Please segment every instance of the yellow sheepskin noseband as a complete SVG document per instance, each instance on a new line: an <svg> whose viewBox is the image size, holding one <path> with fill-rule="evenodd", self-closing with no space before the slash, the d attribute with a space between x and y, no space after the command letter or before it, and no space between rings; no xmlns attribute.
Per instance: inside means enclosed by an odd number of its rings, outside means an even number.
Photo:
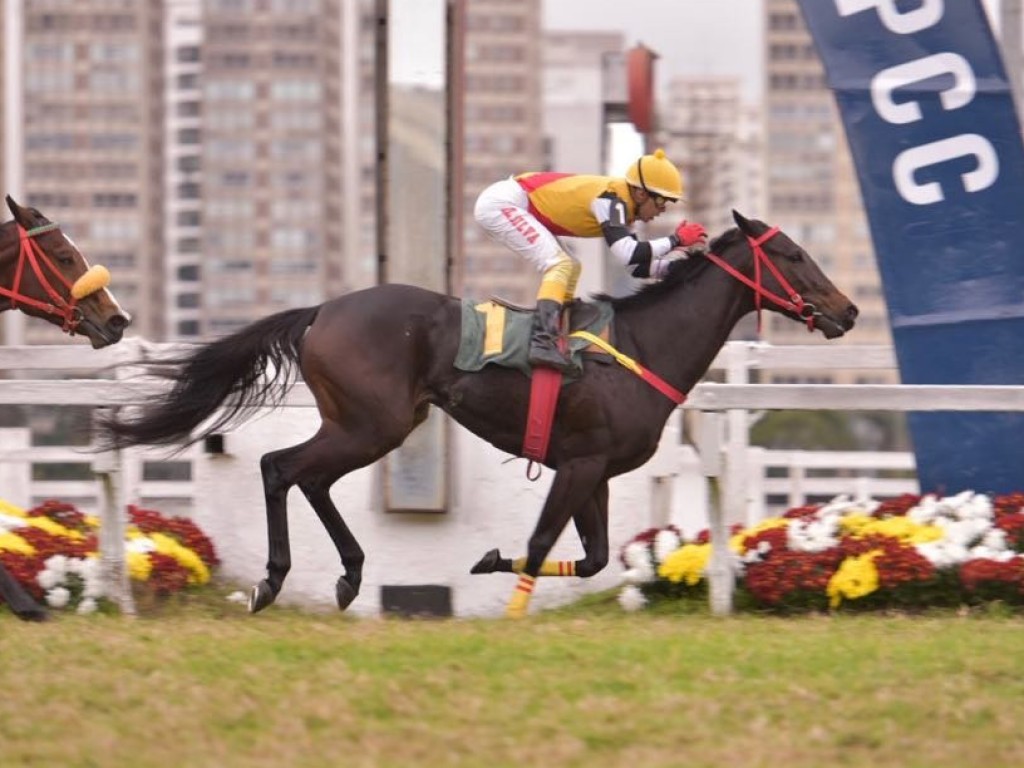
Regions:
<svg viewBox="0 0 1024 768"><path fill-rule="evenodd" d="M79 300L107 287L110 282L110 274L107 268L101 265L94 265L87 270L71 287L71 294L74 299Z"/></svg>

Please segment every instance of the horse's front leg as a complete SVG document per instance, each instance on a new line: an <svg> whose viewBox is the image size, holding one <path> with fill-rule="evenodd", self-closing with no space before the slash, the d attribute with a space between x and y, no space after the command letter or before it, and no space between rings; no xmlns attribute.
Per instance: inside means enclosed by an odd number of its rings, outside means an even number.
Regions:
<svg viewBox="0 0 1024 768"><path fill-rule="evenodd" d="M0 564L0 597L20 619L28 621L46 621L49 617L47 609L38 603L12 575Z"/></svg>
<svg viewBox="0 0 1024 768"><path fill-rule="evenodd" d="M578 576L585 578L597 574L607 565L609 557L609 543L607 527L608 483L604 481L598 486L593 495L572 517L584 550L584 558L577 560L543 560L538 576L553 577ZM527 557L503 558L499 549L491 549L471 569L471 574L504 573L524 573Z"/></svg>
<svg viewBox="0 0 1024 768"><path fill-rule="evenodd" d="M559 467L533 533L528 541L526 562L506 610L506 615L512 618L525 617L536 580L547 556L570 519L580 510L591 501L598 487L604 480L606 461L602 456L570 460Z"/></svg>

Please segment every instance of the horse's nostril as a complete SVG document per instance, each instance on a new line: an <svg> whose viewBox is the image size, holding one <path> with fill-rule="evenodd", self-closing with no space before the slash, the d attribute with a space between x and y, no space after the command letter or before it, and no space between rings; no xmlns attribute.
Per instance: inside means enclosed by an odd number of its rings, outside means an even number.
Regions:
<svg viewBox="0 0 1024 768"><path fill-rule="evenodd" d="M109 328L116 331L121 331L130 324L130 319L120 314L115 314L108 319L107 323Z"/></svg>
<svg viewBox="0 0 1024 768"><path fill-rule="evenodd" d="M859 314L859 310L856 305L850 304L847 310L847 315L848 319L853 320L857 318Z"/></svg>

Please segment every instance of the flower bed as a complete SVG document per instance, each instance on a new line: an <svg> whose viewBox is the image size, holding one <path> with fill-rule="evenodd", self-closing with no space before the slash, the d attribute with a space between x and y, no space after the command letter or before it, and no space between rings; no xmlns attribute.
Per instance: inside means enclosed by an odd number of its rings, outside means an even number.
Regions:
<svg viewBox="0 0 1024 768"><path fill-rule="evenodd" d="M854 501L842 496L826 504L794 508L777 518L767 519L750 528L734 527L729 541L730 563L736 576L736 606L781 612L815 610L915 609L980 604L997 600L1013 606L1024 606L1024 492L992 497L968 491L951 497L907 495L887 501ZM619 602L627 610L638 610L653 599L706 595L706 574L712 550L707 530L688 541L674 525L642 532L623 547L620 557L625 568Z"/></svg>
<svg viewBox="0 0 1024 768"><path fill-rule="evenodd" d="M55 608L74 609L83 614L95 611L103 597L98 554L98 519L80 513L73 505L51 500L27 511L0 499L0 561L12 576L35 598ZM213 544L192 521L178 517L166 517L152 510L128 506L130 524L126 532L127 567L133 586L155 596L164 596L207 583L219 561Z"/></svg>

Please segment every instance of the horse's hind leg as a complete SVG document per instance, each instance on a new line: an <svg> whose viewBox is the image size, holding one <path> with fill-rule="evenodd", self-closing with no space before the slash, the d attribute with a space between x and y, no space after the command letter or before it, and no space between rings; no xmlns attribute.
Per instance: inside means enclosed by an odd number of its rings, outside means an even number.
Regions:
<svg viewBox="0 0 1024 768"><path fill-rule="evenodd" d="M290 486L298 485L333 541L345 570L336 583L336 597L339 607L344 611L359 593L365 554L329 496L331 485L345 474L368 465L398 446L413 427L393 424L389 431L381 424L365 424L360 428L343 427L333 422L325 421L316 435L303 444L265 455L261 461L267 505L270 552L267 568L267 578L253 589L249 610L258 611L274 601L290 567L290 556L285 499Z"/></svg>
<svg viewBox="0 0 1024 768"><path fill-rule="evenodd" d="M609 556L607 521L608 486L606 481L599 485L591 499L572 517L584 550L584 557L579 560L544 560L537 575L544 577L562 577L569 576L590 577L601 571L607 564ZM526 557L502 558L499 549L491 549L471 569L471 574L481 574L501 572L522 574L526 565Z"/></svg>
<svg viewBox="0 0 1024 768"><path fill-rule="evenodd" d="M268 530L268 548L267 577L252 588L248 603L249 612L255 613L273 603L280 591L291 564L286 501L288 492L293 483L280 471L279 463L302 450L307 443L297 446L264 454L260 462L264 491Z"/></svg>

